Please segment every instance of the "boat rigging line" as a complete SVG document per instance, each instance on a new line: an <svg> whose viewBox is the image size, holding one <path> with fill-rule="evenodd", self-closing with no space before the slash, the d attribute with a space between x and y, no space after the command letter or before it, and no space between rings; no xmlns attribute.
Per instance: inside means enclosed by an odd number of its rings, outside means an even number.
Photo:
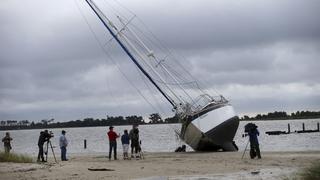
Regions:
<svg viewBox="0 0 320 180"><path fill-rule="evenodd" d="M110 6L115 13L114 16L119 21L112 22L100 9L93 0L85 0L93 11L112 36L115 40L138 68L165 98L173 107L176 112L179 112L188 106L197 107L197 103L195 94L207 94L199 85L195 79L179 62L169 49L162 45L161 41L156 38L150 30L148 32L153 38L148 37L140 28L131 23L135 19L137 19L143 23L136 15L127 10L133 16L129 19L124 17L120 17L121 13L111 6L109 2L102 0L106 4ZM169 58L175 62L188 76L183 76L178 72L179 68L175 69L171 68L167 62L172 63L172 61L167 61L168 56L173 56ZM152 50L147 43L149 43L158 46L160 52ZM214 100L212 96L207 96L208 99ZM164 55L164 58L159 58L159 55ZM139 35L145 39L140 39ZM119 5L123 7L120 3ZM155 40L159 42L154 42Z"/></svg>
<svg viewBox="0 0 320 180"><path fill-rule="evenodd" d="M169 75L172 79L173 78L176 83L166 83L169 84L174 84L180 86L180 88L189 99L193 102L194 102L194 100L187 92L186 93L184 88L179 85L187 84L185 83L181 83L170 73L172 72L176 72L171 69L172 70L168 71L167 67L171 68L169 66L165 67L160 63L166 60L164 59L169 55L173 56L172 52L162 43L144 23L138 16L125 6L117 0L112 0L115 2L121 7L131 14L131 15L141 23L148 32L157 42L158 43L156 43L151 39L147 36L145 36L147 40L151 42L152 44L157 45L158 48L169 53L165 58L158 60L155 56L153 56L156 61L158 61L156 65L156 67L160 65ZM184 71L185 72L193 79L196 84L197 89L199 90L201 94L207 94L199 85L195 77L192 76L176 59L177 58L173 58L169 60L172 60L176 62ZM129 32L133 33L136 38L137 39L138 39L147 51L150 54L154 54L153 53L140 39L128 26ZM140 30L140 28L133 24L130 25L135 28L135 29L143 34L143 31ZM126 19L125 16L121 15L121 12L116 10L112 7L113 8L115 12L119 13L122 17L122 18ZM156 80L158 82L164 84L167 82ZM175 73L176 77L178 77L178 73ZM107 3L106 0L103 1L110 5L110 3ZM132 21L133 17L131 19L126 21ZM117 14L118 19L120 19L120 18ZM119 20L122 22L123 24L123 20ZM186 59L183 56L182 59ZM160 43L159 44L159 45L156 44ZM182 80L185 81L187 80Z"/></svg>
<svg viewBox="0 0 320 180"><path fill-rule="evenodd" d="M164 58L159 58L162 54L156 51L154 54L147 41L142 41L145 39L140 39L138 32L133 32L129 26L131 23L124 22L119 16L116 16L118 20L112 22L113 18L105 15L95 3L93 0L85 0L94 13L105 27L121 48L129 57L139 70L154 86L173 107L176 113L176 116L181 124L181 130L178 136L196 151L235 151L238 149L233 140L239 125L239 119L230 103L221 95L219 99L208 94L199 94L195 101L190 97L196 92L191 88L183 87L179 80L188 79L186 75L183 79L174 71L168 71L172 69L166 67L167 61L165 61L167 54L164 54ZM157 77L162 84L156 82ZM177 86L168 86L173 83ZM179 66L173 66L178 70ZM181 94L187 95L183 98ZM190 98L192 101L185 101ZM140 37L143 38L143 32ZM170 83L163 83L168 81Z"/></svg>
<svg viewBox="0 0 320 180"><path fill-rule="evenodd" d="M175 103L154 81L150 75L146 72L136 60L134 57L128 50L115 34L104 20L104 19L108 20L109 24L113 25L112 24L108 18L103 15L103 14L95 4L90 0L86 0L86 1L90 7L98 17L100 20L110 33L115 39L130 58L138 67L143 73L154 85L159 91L168 101L174 108L176 108L176 104Z"/></svg>
<svg viewBox="0 0 320 180"><path fill-rule="evenodd" d="M103 52L117 68L122 75L130 84L139 94L150 106L154 111L158 112L160 107L160 111L163 112L163 111L160 106L158 108L156 108L143 94L139 88L134 85L134 84L121 69L118 64L108 52L104 47L103 43L100 41L97 35L90 24L88 20L83 13L78 3L74 0L75 3L82 17L89 28L90 32L92 33L94 38L97 42L100 48L101 48Z"/></svg>

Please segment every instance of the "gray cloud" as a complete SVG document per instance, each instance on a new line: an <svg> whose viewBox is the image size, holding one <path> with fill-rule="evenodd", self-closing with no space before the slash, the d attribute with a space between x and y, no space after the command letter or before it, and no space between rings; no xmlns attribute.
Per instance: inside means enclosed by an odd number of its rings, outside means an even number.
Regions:
<svg viewBox="0 0 320 180"><path fill-rule="evenodd" d="M240 114L281 110L294 111L304 109L318 110L320 106L319 101L319 78L320 23L318 19L320 6L319 1L288 1L213 1L209 0L191 1L174 1L117 0L136 13L160 40L174 51L182 55L176 57L194 77L200 80L203 87L211 93L213 88L230 99ZM22 119L39 120L51 116L60 121L88 117L103 117L107 114L118 115L140 114L144 116L156 111L170 116L170 106L141 75L114 41L109 42L111 37L91 11L84 1L55 1L31 0L27 2L12 0L0 2L0 110L0 119ZM95 36L104 46L108 54L112 54L113 59L104 53L96 40ZM97 0L104 10L109 2L121 7L114 1L106 2ZM136 17L133 22L139 24L143 26ZM112 15L113 11L106 11Z"/></svg>

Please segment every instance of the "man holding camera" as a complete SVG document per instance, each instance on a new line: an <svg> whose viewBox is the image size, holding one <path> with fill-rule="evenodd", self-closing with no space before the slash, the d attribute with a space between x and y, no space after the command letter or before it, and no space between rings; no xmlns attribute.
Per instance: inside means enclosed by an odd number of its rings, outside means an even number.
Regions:
<svg viewBox="0 0 320 180"><path fill-rule="evenodd" d="M258 138L257 136L259 136L259 132L256 125L255 125L251 128L250 128L249 132L248 132L250 144L250 155L251 159L254 159L257 155L258 159L261 159L261 157L259 145Z"/></svg>
<svg viewBox="0 0 320 180"><path fill-rule="evenodd" d="M44 160L44 156L43 147L44 143L49 140L49 139L53 136L48 133L48 130L44 130L46 131L41 131L40 134L38 141L38 145L39 151L38 155L37 162L40 162L40 157L42 161L43 162L47 162Z"/></svg>

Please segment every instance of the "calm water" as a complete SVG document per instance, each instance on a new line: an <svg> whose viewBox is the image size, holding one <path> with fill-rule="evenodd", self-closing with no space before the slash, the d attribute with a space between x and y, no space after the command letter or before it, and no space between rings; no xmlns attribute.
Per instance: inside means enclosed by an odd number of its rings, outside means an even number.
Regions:
<svg viewBox="0 0 320 180"><path fill-rule="evenodd" d="M264 133L267 131L274 131L276 130L287 131L287 126L289 122L291 126L291 131L300 130L302 129L302 123L305 123L305 129L316 129L320 119L315 119L311 120L295 120L273 121L269 121L255 122L258 126L260 133L259 137L261 149L263 151L305 151L320 150L320 133L288 134L289 135L270 136ZM88 127L86 128L65 128L69 142L68 153L75 153L80 154L91 153L99 153L99 154L108 152L108 141L106 135L108 127ZM165 124L163 125L147 125L139 126L142 143L142 147L143 151L152 152L170 152L174 151L176 147L180 146L184 143L179 140L175 134L175 130L180 130L180 124ZM9 131L13 139L12 147L15 152L21 153L25 153L36 156L38 151L37 144L40 130L17 130L15 131ZM235 141L238 146L240 151L243 151L248 141L248 137L243 138L244 126L247 122L240 122L239 128L235 137ZM55 135L51 140L57 154L59 154L58 141L62 129L52 129L52 131ZM132 126L116 126L115 131L122 134L124 129L130 130ZM87 149L83 148L83 142L85 138L87 141ZM121 140L118 140L118 150L122 152L121 146L119 146ZM1 138L5 136L5 131L0 131ZM188 151L193 151L188 146ZM3 150L3 145L0 150Z"/></svg>

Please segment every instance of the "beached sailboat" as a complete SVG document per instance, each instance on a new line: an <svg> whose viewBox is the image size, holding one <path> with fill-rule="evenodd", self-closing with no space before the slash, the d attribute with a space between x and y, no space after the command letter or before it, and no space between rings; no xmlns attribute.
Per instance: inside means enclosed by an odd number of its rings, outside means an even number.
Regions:
<svg viewBox="0 0 320 180"><path fill-rule="evenodd" d="M94 1L90 0L85 0L100 20L111 35L138 68L143 74L172 106L175 113L182 124L182 128L178 133L180 138L196 151L236 151L237 147L233 140L239 124L239 120L232 107L226 99L222 95L216 96L212 96L201 90L196 83L197 90L185 88L185 76L182 76L175 72L175 67L168 67L169 55L156 52L149 47L133 29L129 27L132 19L126 20L117 15L118 22L118 26L107 17Z"/></svg>

